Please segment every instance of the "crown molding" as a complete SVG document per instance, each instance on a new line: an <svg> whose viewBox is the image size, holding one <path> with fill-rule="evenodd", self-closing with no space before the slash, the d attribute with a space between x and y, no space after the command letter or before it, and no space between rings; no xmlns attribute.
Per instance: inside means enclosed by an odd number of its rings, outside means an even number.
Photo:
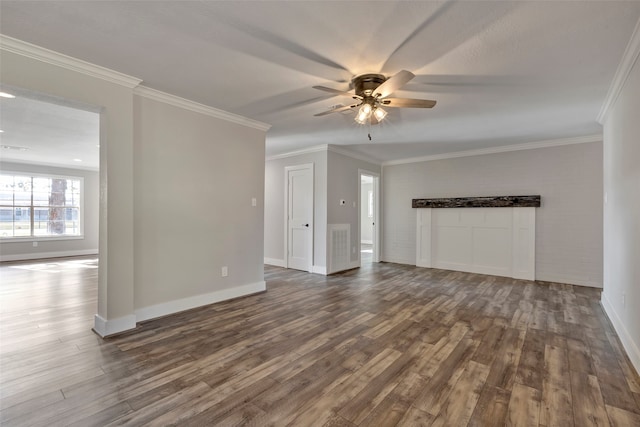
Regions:
<svg viewBox="0 0 640 427"><path fill-rule="evenodd" d="M640 18L636 25L619 64L600 111L596 119L600 124L604 124L608 113L615 103L621 92L623 87L627 80L630 73L640 54Z"/></svg>
<svg viewBox="0 0 640 427"><path fill-rule="evenodd" d="M84 61L26 42L0 34L0 49L6 51L34 59L43 62L94 77L129 88L134 88L140 84L142 80L131 76Z"/></svg>
<svg viewBox="0 0 640 427"><path fill-rule="evenodd" d="M140 96L199 113L244 126L267 132L270 129L271 125L221 110L180 97L173 95L144 86L140 85L134 89L134 94Z"/></svg>
<svg viewBox="0 0 640 427"><path fill-rule="evenodd" d="M396 160L383 162L381 166L387 166L414 163L453 158L476 156L480 155L500 153L554 147L585 143L600 142L604 139L601 134L578 137L558 139L541 141L480 149L446 153L435 155Z"/></svg>

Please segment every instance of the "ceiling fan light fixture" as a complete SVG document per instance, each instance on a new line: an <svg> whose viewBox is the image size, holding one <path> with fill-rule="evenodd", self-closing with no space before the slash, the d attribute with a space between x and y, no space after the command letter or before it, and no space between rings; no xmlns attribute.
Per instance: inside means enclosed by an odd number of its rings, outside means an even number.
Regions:
<svg viewBox="0 0 640 427"><path fill-rule="evenodd" d="M368 117L367 116L362 114L363 113L357 113L359 114L355 117L355 121L359 124L366 124Z"/></svg>
<svg viewBox="0 0 640 427"><path fill-rule="evenodd" d="M373 109L371 105L368 103L364 103L359 110L359 111L355 119L355 121L359 123L360 124L365 124L370 117L372 113Z"/></svg>
<svg viewBox="0 0 640 427"><path fill-rule="evenodd" d="M383 120L386 117L387 113L385 110L380 107L377 107L374 111L373 113L375 117L378 121L379 122Z"/></svg>
<svg viewBox="0 0 640 427"><path fill-rule="evenodd" d="M364 124L368 121L372 114L374 110L373 106L370 103L366 102L360 107L358 114L355 118L355 121L360 124Z"/></svg>

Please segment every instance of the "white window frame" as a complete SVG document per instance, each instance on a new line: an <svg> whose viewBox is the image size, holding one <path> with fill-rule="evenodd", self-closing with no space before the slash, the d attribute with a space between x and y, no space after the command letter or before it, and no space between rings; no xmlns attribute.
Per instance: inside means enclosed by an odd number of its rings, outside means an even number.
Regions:
<svg viewBox="0 0 640 427"><path fill-rule="evenodd" d="M38 236L20 236L2 237L0 234L0 243L33 242L71 240L81 240L85 238L84 231L85 192L84 177L68 175L48 174L23 171L14 171L4 170L0 172L3 175L26 176L34 178L67 179L78 180L80 187L80 203L78 204L79 214L79 234L75 235L53 236L48 236L44 235ZM34 209L33 200L32 205L24 207L28 209Z"/></svg>

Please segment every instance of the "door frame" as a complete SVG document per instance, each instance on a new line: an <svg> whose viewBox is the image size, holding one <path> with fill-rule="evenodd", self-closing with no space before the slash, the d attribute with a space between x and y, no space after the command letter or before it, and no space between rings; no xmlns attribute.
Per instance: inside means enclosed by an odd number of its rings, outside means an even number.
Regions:
<svg viewBox="0 0 640 427"><path fill-rule="evenodd" d="M374 205L374 224L372 244L373 250L372 262L376 263L380 262L380 232L381 228L380 207L380 173L358 168L358 203L359 207L358 212L358 245L361 246L361 219L363 206L361 206L362 194L361 195L362 187L362 176L371 176L373 179L373 186L372 186ZM360 265L362 261L359 255Z"/></svg>
<svg viewBox="0 0 640 427"><path fill-rule="evenodd" d="M312 191L311 198L311 214L309 232L310 232L308 244L309 264L307 272L313 272L313 264L314 230L314 217L315 195L315 182L314 163L307 163L305 164L293 165L284 167L284 268L289 268L289 206L290 202L289 195L289 173L292 171L305 169L310 170L311 176L311 187Z"/></svg>

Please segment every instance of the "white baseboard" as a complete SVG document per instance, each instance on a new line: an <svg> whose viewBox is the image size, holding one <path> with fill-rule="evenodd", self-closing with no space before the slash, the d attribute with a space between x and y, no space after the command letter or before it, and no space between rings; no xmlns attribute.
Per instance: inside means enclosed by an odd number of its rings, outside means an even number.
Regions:
<svg viewBox="0 0 640 427"><path fill-rule="evenodd" d="M112 335L123 332L128 330L135 329L136 325L136 315L129 315L114 319L107 320L97 314L94 317L94 331L103 338Z"/></svg>
<svg viewBox="0 0 640 427"><path fill-rule="evenodd" d="M640 373L640 350L638 345L629 333L624 324L614 309L612 305L604 293L602 293L601 304L604 310L614 327L627 354L637 373Z"/></svg>
<svg viewBox="0 0 640 427"><path fill-rule="evenodd" d="M138 322L152 319L211 304L264 291L266 290L266 283L263 281L254 283L216 291L209 293L185 298L155 305L141 308L135 310L135 317Z"/></svg>
<svg viewBox="0 0 640 427"><path fill-rule="evenodd" d="M11 261L16 261L29 260L50 258L69 257L75 256L94 255L98 255L98 249L87 249L85 250L59 251L53 252L38 252L21 254L9 255L0 255L0 262Z"/></svg>
<svg viewBox="0 0 640 427"><path fill-rule="evenodd" d="M264 257L264 264L269 265L280 267L285 267L285 261L282 259L276 259Z"/></svg>
<svg viewBox="0 0 640 427"><path fill-rule="evenodd" d="M316 265L312 266L312 273L318 274L327 275L327 267L325 266L314 266Z"/></svg>

